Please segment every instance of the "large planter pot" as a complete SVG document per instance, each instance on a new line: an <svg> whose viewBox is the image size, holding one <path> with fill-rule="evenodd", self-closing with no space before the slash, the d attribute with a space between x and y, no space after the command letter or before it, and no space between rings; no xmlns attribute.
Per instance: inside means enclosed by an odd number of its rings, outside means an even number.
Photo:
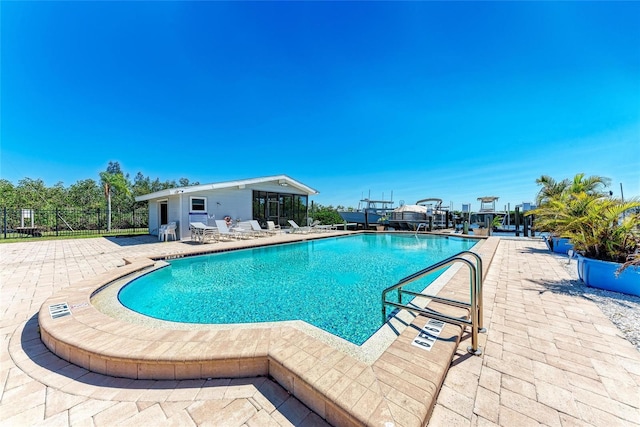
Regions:
<svg viewBox="0 0 640 427"><path fill-rule="evenodd" d="M472 231L474 235L479 236L488 236L489 232L489 229L487 228L474 228L470 231Z"/></svg>
<svg viewBox="0 0 640 427"><path fill-rule="evenodd" d="M553 253L567 254L569 250L573 250L573 245L571 244L569 239L565 238L551 237L551 242L547 242L547 244Z"/></svg>
<svg viewBox="0 0 640 427"><path fill-rule="evenodd" d="M579 278L588 286L596 288L640 296L640 268L636 267L627 267L620 275L616 277L615 273L622 264L591 259L578 255L578 260L577 265Z"/></svg>

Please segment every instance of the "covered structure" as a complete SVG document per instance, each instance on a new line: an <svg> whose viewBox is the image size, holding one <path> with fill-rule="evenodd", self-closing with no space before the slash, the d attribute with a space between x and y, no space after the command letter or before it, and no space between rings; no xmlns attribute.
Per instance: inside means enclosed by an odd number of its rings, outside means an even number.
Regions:
<svg viewBox="0 0 640 427"><path fill-rule="evenodd" d="M480 203L480 209L470 213L469 223L477 225L483 227L489 227L493 218L497 214L507 214L502 211L496 211L495 203L500 198L496 196L485 196L483 197L478 197L477 199Z"/></svg>
<svg viewBox="0 0 640 427"><path fill-rule="evenodd" d="M214 224L215 219L222 219L228 216L234 221L256 219L265 229L267 220L284 226L288 224L287 220L292 219L300 224L306 224L309 196L319 194L316 190L285 175L271 176L167 189L136 197L136 202L149 201L149 226L150 234L157 234L160 226L173 222L177 222L178 239L188 235L189 222L200 222Z"/></svg>

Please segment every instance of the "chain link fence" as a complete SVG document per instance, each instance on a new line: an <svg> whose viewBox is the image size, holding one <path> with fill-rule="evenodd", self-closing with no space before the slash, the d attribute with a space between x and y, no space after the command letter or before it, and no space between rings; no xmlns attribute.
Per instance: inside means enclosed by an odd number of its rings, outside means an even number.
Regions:
<svg viewBox="0 0 640 427"><path fill-rule="evenodd" d="M2 207L0 212L2 216L0 225L1 229L0 238L6 239L24 237L71 236L140 234L148 231L148 208L133 208L129 210L112 209L111 216L111 229L108 231L107 209L61 208L55 209L35 209Z"/></svg>

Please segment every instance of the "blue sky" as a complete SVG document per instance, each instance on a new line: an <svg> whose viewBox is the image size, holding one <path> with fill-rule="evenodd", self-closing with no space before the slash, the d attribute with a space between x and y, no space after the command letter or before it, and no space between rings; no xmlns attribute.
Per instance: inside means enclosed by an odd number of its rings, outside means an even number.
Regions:
<svg viewBox="0 0 640 427"><path fill-rule="evenodd" d="M610 177L617 196L622 182L625 199L640 193L640 2L51 2L9 2L1 2L1 177L15 183L25 177L43 179L48 186L62 181L66 187L79 180L97 177L114 160L133 177L137 172L164 181L183 177L202 183L286 174L320 191L312 200L324 205L356 206L362 196L393 198L408 203L427 197L439 197L457 208L482 196L499 196L498 206L533 200L538 189L534 180L544 174L560 179L580 173Z"/></svg>

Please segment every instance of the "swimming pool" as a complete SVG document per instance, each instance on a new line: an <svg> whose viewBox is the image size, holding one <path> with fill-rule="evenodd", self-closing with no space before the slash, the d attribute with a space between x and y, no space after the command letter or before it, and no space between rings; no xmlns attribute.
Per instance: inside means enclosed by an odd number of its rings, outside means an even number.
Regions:
<svg viewBox="0 0 640 427"><path fill-rule="evenodd" d="M170 261L168 266L134 280L121 289L118 296L121 303L130 309L151 317L178 322L216 324L266 322L290 320L302 320L358 345L364 343L381 325L381 291L404 277L461 251L470 249L477 241L458 237L401 235L379 233L321 239L191 257ZM410 284L406 289L420 291L437 278L437 273Z"/></svg>

